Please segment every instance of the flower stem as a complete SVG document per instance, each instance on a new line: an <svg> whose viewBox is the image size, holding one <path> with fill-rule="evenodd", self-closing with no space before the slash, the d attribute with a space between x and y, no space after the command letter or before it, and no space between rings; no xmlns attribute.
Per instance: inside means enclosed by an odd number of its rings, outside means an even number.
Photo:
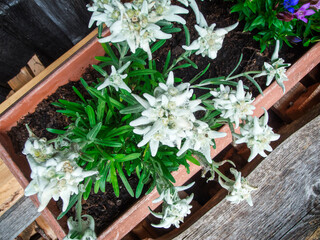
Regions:
<svg viewBox="0 0 320 240"><path fill-rule="evenodd" d="M217 167L213 167L213 169L221 178L227 182L231 182L234 181L230 179L226 176L220 171L219 171Z"/></svg>
<svg viewBox="0 0 320 240"><path fill-rule="evenodd" d="M76 207L76 216L78 224L78 232L81 233L82 231L82 215L81 217L82 209L82 199L83 191L80 190L82 189L79 190L78 201Z"/></svg>

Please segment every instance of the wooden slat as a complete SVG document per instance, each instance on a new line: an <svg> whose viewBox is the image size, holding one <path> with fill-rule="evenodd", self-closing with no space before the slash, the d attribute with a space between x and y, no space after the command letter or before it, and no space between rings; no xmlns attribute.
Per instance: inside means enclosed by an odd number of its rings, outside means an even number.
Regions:
<svg viewBox="0 0 320 240"><path fill-rule="evenodd" d="M0 182L0 216L2 215L22 197L24 193L23 189L16 179L12 174L8 168L3 162L0 158L0 177L1 175Z"/></svg>
<svg viewBox="0 0 320 240"><path fill-rule="evenodd" d="M315 233L319 226L320 213L319 209L320 191L320 166L319 162L320 156L320 133L319 129L320 123L320 115L290 137L265 159L248 178L251 184L260 186L260 188L252 194L254 203L254 207L250 207L244 202L239 205L232 205L225 200L221 202L207 213L198 221L175 239L256 239L280 239L282 236L285 239L299 239L290 234L297 234L296 230L303 234L304 239ZM307 220L307 224L302 224L303 219ZM304 227L295 229L299 224Z"/></svg>
<svg viewBox="0 0 320 240"><path fill-rule="evenodd" d="M35 220L40 214L30 198L22 197L18 202L7 211L0 217L0 240L9 240L13 239L17 236Z"/></svg>
<svg viewBox="0 0 320 240"><path fill-rule="evenodd" d="M34 55L28 62L27 64L31 70L34 76L36 76L42 72L45 68L44 66L39 59L37 55Z"/></svg>

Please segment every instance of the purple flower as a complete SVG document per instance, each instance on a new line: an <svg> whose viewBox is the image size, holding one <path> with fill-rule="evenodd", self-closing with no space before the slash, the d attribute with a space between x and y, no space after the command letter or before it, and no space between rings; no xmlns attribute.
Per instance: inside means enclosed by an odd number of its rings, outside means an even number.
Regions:
<svg viewBox="0 0 320 240"><path fill-rule="evenodd" d="M279 20L288 22L292 20L294 17L292 13L288 12L281 12L276 15L276 16Z"/></svg>
<svg viewBox="0 0 320 240"><path fill-rule="evenodd" d="M305 17L305 16L309 16L314 14L315 12L315 11L311 9L307 9L310 7L310 3L307 3L303 5L298 9L297 10L293 15L298 19L303 21L303 22L307 23L308 21Z"/></svg>
<svg viewBox="0 0 320 240"><path fill-rule="evenodd" d="M287 36L286 38L292 43L298 43L302 41L301 38L294 36Z"/></svg>

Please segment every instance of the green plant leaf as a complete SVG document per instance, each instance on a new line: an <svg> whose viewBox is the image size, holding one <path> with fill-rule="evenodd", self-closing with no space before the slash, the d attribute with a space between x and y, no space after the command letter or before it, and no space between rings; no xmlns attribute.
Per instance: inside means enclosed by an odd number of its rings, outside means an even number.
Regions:
<svg viewBox="0 0 320 240"><path fill-rule="evenodd" d="M85 110L88 116L89 122L91 127L94 127L96 124L95 112L94 112L93 108L89 105L88 104L85 108Z"/></svg>
<svg viewBox="0 0 320 240"><path fill-rule="evenodd" d="M113 187L114 191L116 197L119 197L119 187L118 183L117 176L115 168L114 161L111 161L110 166L110 171L111 183Z"/></svg>
<svg viewBox="0 0 320 240"><path fill-rule="evenodd" d="M57 220L59 220L72 208L77 201L78 199L78 194L73 194L70 198L69 203L67 208L64 212L60 213L60 214L57 218Z"/></svg>
<svg viewBox="0 0 320 240"><path fill-rule="evenodd" d="M134 193L125 175L122 170L122 168L118 162L115 162L116 167L118 171L118 173L121 179L129 194L133 197L134 197Z"/></svg>

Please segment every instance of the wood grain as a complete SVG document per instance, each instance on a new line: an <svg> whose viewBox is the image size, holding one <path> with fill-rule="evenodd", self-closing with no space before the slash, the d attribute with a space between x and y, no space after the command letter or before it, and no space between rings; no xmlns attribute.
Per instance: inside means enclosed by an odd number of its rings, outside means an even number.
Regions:
<svg viewBox="0 0 320 240"><path fill-rule="evenodd" d="M35 220L40 214L37 210L30 198L22 197L16 204L3 214L0 218L0 240L9 240L13 239L17 236Z"/></svg>
<svg viewBox="0 0 320 240"><path fill-rule="evenodd" d="M243 239L304 239L315 234L319 227L320 175L319 153L320 145L320 115L290 137L265 159L248 178L250 183L261 187L253 193L254 207L249 207L244 201L239 205L231 205L228 201L224 200L208 212L193 225L175 239ZM299 238L297 232L303 233Z"/></svg>
<svg viewBox="0 0 320 240"><path fill-rule="evenodd" d="M23 189L19 183L17 181L8 168L3 162L0 158L0 177L1 175L0 182L0 216L12 206L22 197L24 193Z"/></svg>

